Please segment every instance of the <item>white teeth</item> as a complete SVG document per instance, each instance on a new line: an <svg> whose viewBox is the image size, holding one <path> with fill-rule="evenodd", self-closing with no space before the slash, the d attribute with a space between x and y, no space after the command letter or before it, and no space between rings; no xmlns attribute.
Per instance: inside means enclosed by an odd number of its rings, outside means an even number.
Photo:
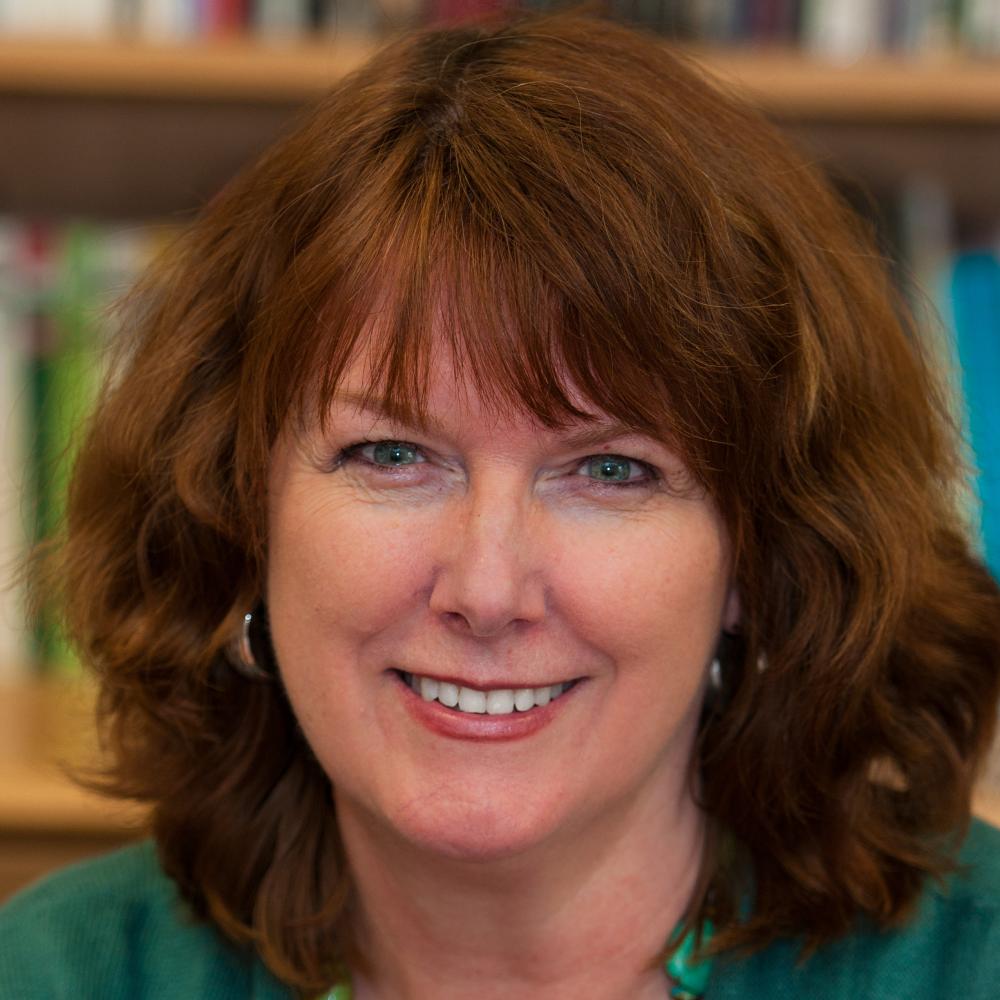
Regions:
<svg viewBox="0 0 1000 1000"><path fill-rule="evenodd" d="M437 700L447 707L453 708L459 705L459 689L456 685L445 682L440 682Z"/></svg>
<svg viewBox="0 0 1000 1000"><path fill-rule="evenodd" d="M475 714L485 714L487 705L487 697L485 693L471 688L461 687L459 690L458 707L460 711Z"/></svg>
<svg viewBox="0 0 1000 1000"><path fill-rule="evenodd" d="M535 703L534 696L534 689L522 688L514 691L514 706L517 711L527 711L534 707Z"/></svg>
<svg viewBox="0 0 1000 1000"><path fill-rule="evenodd" d="M570 686L569 682L535 688L499 689L484 691L416 675L405 675L409 686L426 701L436 700L448 707L472 714L508 715L516 712L526 712L535 707L540 707L561 696Z"/></svg>
<svg viewBox="0 0 1000 1000"><path fill-rule="evenodd" d="M487 693L486 698L486 712L491 715L511 714L514 709L514 692L510 690L494 690Z"/></svg>

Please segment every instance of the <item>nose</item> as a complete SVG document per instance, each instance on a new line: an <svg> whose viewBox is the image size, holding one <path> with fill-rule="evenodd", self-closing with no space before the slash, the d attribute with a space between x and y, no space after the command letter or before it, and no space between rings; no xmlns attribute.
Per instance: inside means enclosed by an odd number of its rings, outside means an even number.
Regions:
<svg viewBox="0 0 1000 1000"><path fill-rule="evenodd" d="M430 609L450 623L478 637L499 636L515 626L539 622L545 615L544 572L540 556L538 515L532 512L530 501L513 489L486 484L468 491L445 516L441 531L440 554L430 598Z"/></svg>

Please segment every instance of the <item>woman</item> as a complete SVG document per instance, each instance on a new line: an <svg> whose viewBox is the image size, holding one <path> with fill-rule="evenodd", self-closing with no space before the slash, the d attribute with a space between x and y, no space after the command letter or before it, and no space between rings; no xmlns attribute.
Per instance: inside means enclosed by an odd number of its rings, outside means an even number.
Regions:
<svg viewBox="0 0 1000 1000"><path fill-rule="evenodd" d="M298 127L228 186L124 304L122 352L77 463L64 546L46 564L76 641L102 683L101 715L115 760L107 788L152 803L151 842L53 878L7 907L0 993L21 996L488 998L984 997L1000 982L1000 833L969 819L970 785L991 738L1000 681L1000 593L969 545L954 494L963 473L934 354L910 326L865 228L760 118L643 35L577 12L406 35L338 86Z"/></svg>

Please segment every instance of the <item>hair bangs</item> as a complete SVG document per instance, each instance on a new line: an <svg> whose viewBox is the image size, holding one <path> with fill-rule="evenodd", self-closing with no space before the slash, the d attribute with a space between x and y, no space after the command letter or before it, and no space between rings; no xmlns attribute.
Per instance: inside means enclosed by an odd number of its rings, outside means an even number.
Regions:
<svg viewBox="0 0 1000 1000"><path fill-rule="evenodd" d="M380 213L358 213L375 220L349 250L340 245L332 254L344 263L329 286L309 345L296 345L304 380L294 408L304 420L325 422L348 365L362 356L365 364L361 400L412 426L424 426L429 380L445 366L460 394L471 389L496 414L528 413L544 426L554 428L606 416L686 450L676 431L678 421L671 409L666 364L657 369L649 360L654 352L665 362L670 352L632 349L641 338L623 335L623 304L634 297L623 269L586 278L593 248L585 249L579 237L547 226L545 244L529 253L509 237L514 225L500 179L493 177L492 198L469 171L483 165L461 159L456 151L429 141L406 149L406 184L400 184L386 208L384 186Z"/></svg>

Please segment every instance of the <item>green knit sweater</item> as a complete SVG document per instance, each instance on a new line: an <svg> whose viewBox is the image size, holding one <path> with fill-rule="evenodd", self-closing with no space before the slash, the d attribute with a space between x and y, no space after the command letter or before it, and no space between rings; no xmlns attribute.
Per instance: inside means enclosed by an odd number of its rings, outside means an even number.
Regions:
<svg viewBox="0 0 1000 1000"><path fill-rule="evenodd" d="M146 842L60 872L21 893L0 910L0 1000L287 1000L292 995L267 972L252 952L235 949L208 926L189 920L172 884L160 871L152 843ZM746 960L716 959L706 1000L998 1000L1000 996L1000 831L975 821L961 853L963 870L942 887L928 883L915 919L903 930L884 933L864 929L822 950L800 968L796 963L795 941L782 942Z"/></svg>

